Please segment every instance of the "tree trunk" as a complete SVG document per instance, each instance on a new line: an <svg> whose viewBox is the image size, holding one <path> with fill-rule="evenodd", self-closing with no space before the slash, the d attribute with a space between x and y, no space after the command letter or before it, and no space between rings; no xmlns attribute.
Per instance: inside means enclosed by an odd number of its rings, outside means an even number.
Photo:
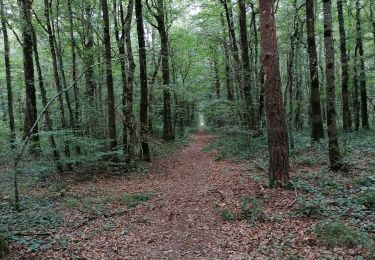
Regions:
<svg viewBox="0 0 375 260"><path fill-rule="evenodd" d="M354 93L353 96L353 101L355 124L355 130L357 131L359 130L360 122L360 110L359 91L358 72L357 68L358 58L358 45L355 49L355 52L353 64L353 89Z"/></svg>
<svg viewBox="0 0 375 260"><path fill-rule="evenodd" d="M75 122L74 128L76 132L80 129L80 125L79 121L80 117L80 111L79 90L76 82L77 78L77 68L76 47L76 41L74 35L74 24L73 17L72 4L72 0L68 0L69 30L71 45L72 68L72 81L74 85L73 84L74 101L75 105L74 114L74 124ZM81 148L78 146L76 146L76 153L80 155L81 153Z"/></svg>
<svg viewBox="0 0 375 260"><path fill-rule="evenodd" d="M221 90L220 79L219 72L218 63L215 51L214 53L213 62L214 78L214 82L216 98L219 99L221 98L221 93L220 88Z"/></svg>
<svg viewBox="0 0 375 260"><path fill-rule="evenodd" d="M110 27L109 20L108 7L107 0L101 0L102 13L103 17L103 22L104 24L103 31L105 50L105 55L104 55L106 67L105 71L106 77L107 92L108 104L108 124L110 143L110 149L115 149L117 145L116 126L116 120L115 101L113 85L113 79L111 58L112 58L111 50L110 33Z"/></svg>
<svg viewBox="0 0 375 260"><path fill-rule="evenodd" d="M251 71L249 53L249 49L247 33L246 5L245 0L238 0L239 12L239 17L240 37L242 56L243 81L243 89L245 105L245 111L244 115L247 122L246 123L251 129L255 128L253 113L251 93L252 82Z"/></svg>
<svg viewBox="0 0 375 260"><path fill-rule="evenodd" d="M36 122L37 118L36 89L35 91L34 65L33 62L33 46L31 22L31 16L32 0L18 0L21 12L22 21L23 50L24 79L25 84L26 100L26 104L23 133L24 137L31 135L29 137L30 142L34 143L31 148L32 153L36 155L38 154L40 149L39 142L38 126L37 125L31 133L30 133L32 126Z"/></svg>
<svg viewBox="0 0 375 260"><path fill-rule="evenodd" d="M366 81L366 77L364 59L364 52L362 38L361 22L360 11L360 1L356 0L356 24L357 40L357 44L359 52L360 74L359 72L360 78L359 77L360 85L360 91L361 107L361 111L362 127L366 129L370 128L369 127L368 113L367 106L367 96Z"/></svg>
<svg viewBox="0 0 375 260"><path fill-rule="evenodd" d="M228 45L225 27L224 16L221 12L221 23L223 34L223 48L225 59L225 73L226 81L227 99L230 101L234 101L233 86L231 78L230 61L228 46Z"/></svg>
<svg viewBox="0 0 375 260"><path fill-rule="evenodd" d="M335 75L335 68L334 64L335 60L334 53L334 43L332 31L332 19L331 0L323 0L324 24L324 42L326 62L326 81L327 87L326 91L327 95L327 120L329 143L329 150L330 168L336 171L340 169L341 165L341 159L336 126L335 87L334 79Z"/></svg>
<svg viewBox="0 0 375 260"><path fill-rule="evenodd" d="M289 158L288 137L282 101L280 74L278 60L278 56L276 34L276 26L274 14L274 0L259 0L260 14L260 26L261 36L262 58L264 73L265 100L268 131L268 140L269 156L270 160L269 165L269 176L271 186L282 187L289 184Z"/></svg>
<svg viewBox="0 0 375 260"><path fill-rule="evenodd" d="M4 57L5 67L6 79L7 93L8 109L10 136L11 147L14 148L14 144L16 137L15 122L14 117L13 102L12 79L11 73L10 52L9 40L8 36L7 25L5 14L4 5L3 0L0 0L0 9L1 23L3 35L4 49Z"/></svg>
<svg viewBox="0 0 375 260"><path fill-rule="evenodd" d="M127 148L127 152L126 159L127 163L131 163L134 158L134 144L136 132L135 130L133 110L133 94L134 76L135 64L133 56L132 44L131 39L131 25L133 13L134 5L134 0L129 0L125 22L125 27L124 31L128 58L128 66L129 71L128 72L127 89L125 89L126 95L125 119L127 140L126 146Z"/></svg>
<svg viewBox="0 0 375 260"><path fill-rule="evenodd" d="M34 30L32 27L33 41L33 49L38 78L39 86L42 99L42 103L43 107L47 107L48 105L47 95L46 90L44 84L44 80L41 69L39 55L38 51L37 38ZM49 142L51 147L53 151L53 158L57 163L56 165L59 171L62 171L62 168L59 162L60 156L59 151L58 151L55 139L52 133L50 133L49 136ZM51 118L49 113L49 109L45 109L47 110L43 113L45 114L46 126L47 131L53 132L53 122Z"/></svg>
<svg viewBox="0 0 375 260"><path fill-rule="evenodd" d="M351 116L349 102L349 87L348 89L349 78L348 61L346 43L346 36L344 22L343 9L342 0L337 0L337 6L339 26L340 38L341 63L342 67L342 98L343 120L343 127L346 132L351 131Z"/></svg>
<svg viewBox="0 0 375 260"><path fill-rule="evenodd" d="M83 22L83 28L85 29L84 48L85 52L84 52L83 56L84 63L86 68L88 68L85 74L86 88L86 94L89 100L90 106L92 106L95 99L96 84L95 79L95 74L94 70L91 66L94 62L94 40L93 33L92 8L90 4L86 2L84 10L85 16Z"/></svg>
<svg viewBox="0 0 375 260"><path fill-rule="evenodd" d="M312 140L317 141L324 138L324 133L322 115L320 95L319 77L318 60L316 43L315 38L315 27L314 4L314 0L306 0L306 14L307 34L307 38L309 59L310 81L310 92L311 114Z"/></svg>
<svg viewBox="0 0 375 260"><path fill-rule="evenodd" d="M135 0L135 10L137 27L138 41L139 52L140 74L141 95L140 108L140 120L141 128L140 132L141 138L141 159L149 162L151 159L150 154L150 150L147 138L148 130L148 93L147 70L147 60L145 43L144 26L143 22L142 5L142 0Z"/></svg>

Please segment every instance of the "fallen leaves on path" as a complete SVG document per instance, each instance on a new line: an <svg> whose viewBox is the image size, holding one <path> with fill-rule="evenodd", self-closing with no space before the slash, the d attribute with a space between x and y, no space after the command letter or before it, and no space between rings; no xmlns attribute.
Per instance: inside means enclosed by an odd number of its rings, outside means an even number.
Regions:
<svg viewBox="0 0 375 260"><path fill-rule="evenodd" d="M320 247L313 233L314 220L289 216L296 192L276 189L267 189L251 178L251 167L243 163L223 161L215 161L213 155L201 150L213 137L203 133L193 136L191 144L170 158L153 161L148 167L151 174L144 177L131 179L122 176L101 178L94 182L74 183L70 186L68 194L103 194L103 196L125 194L154 194L151 200L138 205L130 210L121 211L117 214L91 216L76 209L68 210L64 217L66 225L53 234L54 243L50 248L32 253L27 253L23 247L12 245L13 254L7 259L250 259L281 258L288 259L299 257L306 259L314 259L320 257L344 256L348 259L354 257L337 249L329 251ZM264 200L265 214L269 220L252 223L243 220L225 221L220 216L220 212L225 208L237 213L241 206L241 197L250 195ZM110 203L110 213L118 212L120 204Z"/></svg>

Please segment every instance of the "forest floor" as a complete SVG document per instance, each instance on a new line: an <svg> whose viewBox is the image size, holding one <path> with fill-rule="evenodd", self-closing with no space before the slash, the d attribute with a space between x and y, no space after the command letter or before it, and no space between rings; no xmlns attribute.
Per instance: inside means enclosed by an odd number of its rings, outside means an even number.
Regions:
<svg viewBox="0 0 375 260"><path fill-rule="evenodd" d="M314 228L320 222L319 218L302 216L295 213L299 203L298 197L301 192L297 189L285 190L268 188L257 176L265 175L261 165L255 161L248 162L240 161L218 160L218 151L212 150L208 152L203 149L217 138L203 132L192 135L190 144L169 157L158 159L147 166L148 174L140 177L132 177L121 175L100 175L95 178L83 179L78 180L70 176L66 186L51 193L51 189L39 185L28 191L28 196L41 198L37 208L15 215L3 209L3 224L14 220L17 227L12 232L11 254L4 259L255 259L308 259L325 258L330 259L341 256L351 260L359 256L367 257L368 250L361 246L350 249L339 247L326 248L320 243ZM310 170L301 166L297 172L304 174ZM29 216L24 223L19 222L25 214ZM23 226L30 225L22 230L16 230ZM44 203L43 209L39 206Z"/></svg>

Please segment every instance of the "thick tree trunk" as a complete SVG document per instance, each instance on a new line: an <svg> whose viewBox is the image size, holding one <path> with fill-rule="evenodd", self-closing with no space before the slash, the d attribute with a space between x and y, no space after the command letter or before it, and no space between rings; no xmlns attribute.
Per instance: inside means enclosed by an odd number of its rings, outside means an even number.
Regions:
<svg viewBox="0 0 375 260"><path fill-rule="evenodd" d="M327 87L326 91L327 95L327 120L329 143L329 150L330 168L333 170L339 170L341 166L341 159L339 145L337 136L336 117L336 110L335 103L336 99L335 94L335 82L334 84L335 76L335 66L334 47L334 43L332 29L332 11L331 9L332 5L331 0L323 0L324 24L324 42L326 62L326 81Z"/></svg>
<svg viewBox="0 0 375 260"><path fill-rule="evenodd" d="M13 101L12 78L11 73L10 50L6 19L5 14L4 4L4 0L0 0L0 9L1 23L3 35L4 51L4 58L5 66L6 80L7 92L8 110L9 124L10 132L10 139L12 148L14 147L14 143L16 138L15 121L14 116Z"/></svg>
<svg viewBox="0 0 375 260"><path fill-rule="evenodd" d="M315 27L314 4L314 0L306 0L306 12L307 38L309 59L310 81L310 89L311 116L312 138L313 141L317 141L320 139L324 138L324 134L322 114L320 95L319 77L318 60L316 43L315 38Z"/></svg>
<svg viewBox="0 0 375 260"><path fill-rule="evenodd" d="M86 2L84 10L85 14L84 15L83 26L85 30L84 47L84 52L83 56L84 63L86 68L88 68L85 74L86 88L86 94L90 102L90 106L94 105L96 87L95 76L94 68L90 66L94 63L94 43L92 13L92 8L90 4Z"/></svg>
<svg viewBox="0 0 375 260"><path fill-rule="evenodd" d="M240 39L242 54L243 83L243 89L245 105L245 111L244 115L246 119L246 123L251 129L255 128L254 120L254 116L252 104L251 89L252 85L251 68L250 66L249 49L247 33L246 5L245 0L238 0L239 12L239 19L240 35Z"/></svg>
<svg viewBox="0 0 375 260"><path fill-rule="evenodd" d="M112 63L111 60L112 56L111 52L110 31L108 8L107 0L101 0L102 13L103 17L103 22L104 24L103 31L105 50L105 55L104 55L106 67L105 71L106 77L107 92L108 104L108 124L110 143L110 148L115 149L117 145L116 124L116 120L115 101L113 85Z"/></svg>
<svg viewBox="0 0 375 260"><path fill-rule="evenodd" d="M259 0L260 16L261 45L262 47L262 58L264 74L265 99L267 120L268 134L268 140L269 156L270 160L269 165L269 174L271 186L285 186L289 184L289 157L288 138L284 112L282 103L281 84L279 67L276 34L276 26L274 14L274 0Z"/></svg>
<svg viewBox="0 0 375 260"><path fill-rule="evenodd" d="M145 161L151 161L150 150L149 145L147 140L148 128L148 93L147 70L147 58L146 53L145 40L142 9L142 0L135 0L135 10L137 27L138 41L139 50L140 76L141 90L140 113L140 120L141 128L140 132L141 138L141 159Z"/></svg>
<svg viewBox="0 0 375 260"><path fill-rule="evenodd" d="M39 154L40 147L38 143L39 141L38 127L37 125L31 133L30 133L32 126L36 122L37 118L36 89L35 91L34 65L33 60L33 39L31 24L31 16L32 0L18 0L21 12L22 22L23 54L24 76L25 87L26 97L26 107L25 111L23 135L25 137L30 135L29 141L33 143L31 150L33 154Z"/></svg>
<svg viewBox="0 0 375 260"><path fill-rule="evenodd" d="M342 99L343 121L343 127L346 132L350 131L352 122L351 121L351 116L349 102L349 90L348 86L349 80L349 76L348 61L346 43L346 37L344 21L343 9L342 0L337 0L337 6L339 26L340 38L341 63L342 67Z"/></svg>
<svg viewBox="0 0 375 260"><path fill-rule="evenodd" d="M361 21L360 12L360 1L356 0L356 24L357 40L357 44L359 52L360 74L359 72L360 78L359 77L360 87L361 110L362 127L366 129L370 128L369 127L368 111L367 106L367 98L366 77L364 59L364 53L362 37Z"/></svg>

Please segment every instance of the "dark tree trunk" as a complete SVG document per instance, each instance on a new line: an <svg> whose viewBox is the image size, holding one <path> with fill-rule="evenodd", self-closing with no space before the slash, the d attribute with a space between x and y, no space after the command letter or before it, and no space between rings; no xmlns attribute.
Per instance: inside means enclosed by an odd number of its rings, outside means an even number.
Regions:
<svg viewBox="0 0 375 260"><path fill-rule="evenodd" d="M35 88L34 67L33 58L33 37L31 25L31 16L32 0L18 0L21 12L22 21L23 54L24 76L25 87L26 97L26 104L23 133L24 137L30 136L29 139L34 144L31 149L32 153L37 154L39 153L39 143L38 126L36 126L31 133L32 127L37 119L36 91Z"/></svg>
<svg viewBox="0 0 375 260"><path fill-rule="evenodd" d="M214 82L216 98L219 99L221 98L221 93L220 88L221 90L220 80L218 64L217 60L216 53L214 53L213 62L214 78Z"/></svg>
<svg viewBox="0 0 375 260"><path fill-rule="evenodd" d="M334 45L332 29L332 11L331 9L332 5L331 0L323 0L324 22L324 42L326 62L326 81L327 87L326 91L327 97L327 120L329 143L329 150L330 168L333 170L339 170L341 166L341 159L339 145L337 135L336 119L335 94L335 82L334 84L335 76L335 68Z"/></svg>
<svg viewBox="0 0 375 260"><path fill-rule="evenodd" d="M227 98L229 101L233 101L234 100L233 87L231 76L230 63L230 58L229 54L227 38L226 33L224 18L224 16L221 12L221 23L223 34L223 47L225 58L225 72L226 82Z"/></svg>
<svg viewBox="0 0 375 260"><path fill-rule="evenodd" d="M48 103L46 90L44 84L44 80L41 69L39 55L38 51L37 38L34 30L32 27L33 39L33 49L38 78L40 93L41 93L42 103L43 107L47 107ZM53 151L53 159L58 162L57 163L57 167L59 171L62 171L62 168L59 162L60 156L56 143L54 136L51 132L49 135L49 142ZM49 109L45 109L47 110L44 112L46 123L46 130L52 132L53 130L53 122L51 118L49 113Z"/></svg>
<svg viewBox="0 0 375 260"><path fill-rule="evenodd" d="M238 0L239 10L239 19L240 35L240 39L242 54L242 58L243 80L243 90L245 102L245 111L244 115L246 119L246 123L251 129L255 128L252 103L251 92L252 82L250 62L249 53L249 47L247 33L246 5L245 0Z"/></svg>
<svg viewBox="0 0 375 260"><path fill-rule="evenodd" d="M6 80L7 92L8 110L9 122L10 134L10 138L12 149L14 146L14 142L16 138L15 123L14 117L13 102L12 79L11 73L10 52L9 40L8 36L7 25L5 14L4 5L3 0L0 0L1 23L3 35L4 49L4 58L5 66Z"/></svg>
<svg viewBox="0 0 375 260"><path fill-rule="evenodd" d="M353 64L353 92L354 90L353 97L353 101L355 125L355 130L358 131L360 126L360 110L359 91L358 72L357 66L358 60L358 45L355 49L355 52Z"/></svg>
<svg viewBox="0 0 375 260"><path fill-rule="evenodd" d="M164 4L164 0L157 0L157 12L155 16L157 23L157 28L160 35L161 47L161 61L162 67L163 89L163 139L166 141L174 141L174 135L172 126L171 95L169 89L170 78L169 61L169 48L168 35L166 25L164 9L165 9Z"/></svg>
<svg viewBox="0 0 375 260"><path fill-rule="evenodd" d="M57 55L54 36L51 23L50 12L51 9L50 4L51 4L49 0L44 0L45 8L45 9L46 27L48 35L48 39L51 56L52 57L53 71L54 78L57 92L58 93L62 91L62 87L60 79L59 71L58 70ZM62 129L66 129L67 127L66 121L65 118L65 110L64 106L63 95L59 95L58 98L60 114L61 124ZM65 146L65 155L70 158L70 150L69 145L66 141Z"/></svg>
<svg viewBox="0 0 375 260"><path fill-rule="evenodd" d="M309 59L310 81L310 89L311 116L312 138L313 141L317 141L324 138L324 133L322 115L320 95L319 77L318 60L316 43L315 38L315 27L314 4L314 0L306 0L307 38Z"/></svg>
<svg viewBox="0 0 375 260"><path fill-rule="evenodd" d="M261 36L262 58L264 73L265 98L268 132L268 140L269 156L270 160L269 165L269 174L271 186L285 186L289 184L289 158L288 137L282 99L280 74L278 60L278 56L276 34L276 26L274 14L274 0L259 0L260 16L260 26Z"/></svg>
<svg viewBox="0 0 375 260"><path fill-rule="evenodd" d="M104 55L106 67L105 71L106 77L107 92L108 104L108 124L110 143L110 148L115 149L117 145L116 126L116 120L115 101L113 85L113 79L111 58L112 58L111 50L110 33L110 27L109 20L108 7L107 0L101 0L102 13L103 17L103 22L104 24L103 31L105 50L105 55Z"/></svg>
<svg viewBox="0 0 375 260"><path fill-rule="evenodd" d="M233 70L236 78L238 90L237 97L238 98L240 99L243 95L242 89L242 79L240 71L241 66L240 63L239 52L236 38L234 26L232 17L233 15L231 5L231 3L228 4L227 0L220 0L223 5L225 11L225 15L229 32L229 37L232 43L231 45L232 53L234 61L234 68Z"/></svg>
<svg viewBox="0 0 375 260"><path fill-rule="evenodd" d="M374 14L375 4L370 4L370 16L372 28L373 39L374 45L374 69L375 67L375 21Z"/></svg>
<svg viewBox="0 0 375 260"><path fill-rule="evenodd" d="M86 94L89 99L90 105L92 106L95 99L96 84L95 79L95 75L94 68L90 66L94 63L94 43L92 13L92 8L90 4L86 3L84 9L85 15L83 23L85 32L84 45L84 64L87 69L85 73L86 87Z"/></svg>
<svg viewBox="0 0 375 260"><path fill-rule="evenodd" d="M140 112L140 120L141 128L140 132L141 138L141 158L145 161L151 161L150 150L147 138L148 130L148 93L147 70L147 59L146 52L143 20L142 7L142 0L135 0L135 9L137 28L138 40L139 52L140 74L141 91Z"/></svg>
<svg viewBox="0 0 375 260"><path fill-rule="evenodd" d="M77 78L77 68L76 47L76 41L74 35L74 24L73 17L72 4L72 0L68 0L68 4L69 26L69 30L71 45L72 68L72 81L74 85L73 84L74 101L75 105L74 114L74 123L75 123L74 127L75 131L79 131L80 127L79 118L80 120L80 109L79 90L76 82ZM77 154L81 154L81 148L78 146L76 146L76 152Z"/></svg>
<svg viewBox="0 0 375 260"><path fill-rule="evenodd" d="M348 89L349 78L348 61L346 43L346 37L344 21L343 9L342 0L337 0L337 6L339 26L340 38L341 63L342 67L342 98L343 120L343 127L346 132L351 131L351 116L349 104L349 87Z"/></svg>
<svg viewBox="0 0 375 260"><path fill-rule="evenodd" d="M366 81L366 77L364 59L364 53L362 37L361 23L360 10L360 1L356 0L356 24L357 40L357 44L359 52L360 74L359 72L360 78L359 77L360 87L361 110L362 127L366 129L370 128L369 127L368 112L367 105L367 96Z"/></svg>

